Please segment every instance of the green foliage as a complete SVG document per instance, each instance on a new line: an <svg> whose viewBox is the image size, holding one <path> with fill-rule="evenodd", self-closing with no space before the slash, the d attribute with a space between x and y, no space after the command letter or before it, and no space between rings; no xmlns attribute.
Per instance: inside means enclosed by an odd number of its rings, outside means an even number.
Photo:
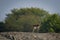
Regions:
<svg viewBox="0 0 60 40"><path fill-rule="evenodd" d="M35 24L39 24L40 26L41 20L40 18L46 15L47 13L47 12L41 9L41 10L38 8L23 8L19 9L15 9L11 10L11 14L8 14L6 20L5 20L7 27L6 26L7 30L16 31L27 31L25 32L29 31L32 31L33 29L33 25Z"/></svg>
<svg viewBox="0 0 60 40"><path fill-rule="evenodd" d="M5 24L6 26L5 27L7 31L19 31L28 32L32 32L33 28L34 23L35 24L39 24L40 26L39 30L40 28L39 32L60 32L60 20L59 22L60 18L60 15L56 14L50 14L46 11L42 9L36 8L23 8L19 9L15 9L11 10L11 13L9 14L7 14L7 16L5 20Z"/></svg>
<svg viewBox="0 0 60 40"><path fill-rule="evenodd" d="M43 23L40 29L40 32L60 32L60 20L59 22L60 18L59 15L55 14L52 14L49 18L48 16L48 20Z"/></svg>
<svg viewBox="0 0 60 40"><path fill-rule="evenodd" d="M2 22L0 22L0 32L6 31L5 30L5 24Z"/></svg>

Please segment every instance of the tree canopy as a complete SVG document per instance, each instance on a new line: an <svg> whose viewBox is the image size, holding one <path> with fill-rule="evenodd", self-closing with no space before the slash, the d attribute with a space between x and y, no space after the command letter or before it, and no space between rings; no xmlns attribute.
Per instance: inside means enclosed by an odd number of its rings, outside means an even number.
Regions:
<svg viewBox="0 0 60 40"><path fill-rule="evenodd" d="M6 26L5 27L7 31L19 31L28 32L32 32L33 28L33 25L38 24L39 24L40 28L39 27L39 32L60 32L60 20L59 22L60 18L60 15L56 14L50 14L46 11L42 9L38 8L23 8L17 9L13 8L15 9L11 10L11 13L7 14L7 16L5 20L5 24Z"/></svg>

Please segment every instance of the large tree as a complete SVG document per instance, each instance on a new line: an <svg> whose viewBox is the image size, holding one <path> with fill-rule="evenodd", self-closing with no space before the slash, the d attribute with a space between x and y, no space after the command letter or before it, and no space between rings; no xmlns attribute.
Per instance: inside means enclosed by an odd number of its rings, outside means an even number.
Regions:
<svg viewBox="0 0 60 40"><path fill-rule="evenodd" d="M20 9L15 9L11 10L11 13L7 15L5 22L6 26L6 29L9 31L23 31L27 32L30 31L30 33L33 29L33 25L35 24L39 24L41 27L41 23L42 23L44 18L47 17L48 14L49 16L48 12L42 9L36 8L22 8Z"/></svg>

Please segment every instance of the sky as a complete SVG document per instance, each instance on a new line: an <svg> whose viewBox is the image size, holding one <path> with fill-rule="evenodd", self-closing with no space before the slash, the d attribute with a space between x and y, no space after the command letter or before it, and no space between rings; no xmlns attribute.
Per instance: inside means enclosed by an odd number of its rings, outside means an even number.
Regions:
<svg viewBox="0 0 60 40"><path fill-rule="evenodd" d="M31 7L34 7L41 8L49 12L50 13L60 13L60 0L0 0L0 21L4 21L6 16L6 14L10 13L13 8L24 8L29 7L27 8Z"/></svg>

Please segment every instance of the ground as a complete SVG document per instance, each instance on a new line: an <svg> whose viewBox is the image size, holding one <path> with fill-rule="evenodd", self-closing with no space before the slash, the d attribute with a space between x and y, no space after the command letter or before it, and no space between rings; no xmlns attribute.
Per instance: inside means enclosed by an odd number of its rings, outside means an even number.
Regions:
<svg viewBox="0 0 60 40"><path fill-rule="evenodd" d="M0 40L60 40L60 33L38 33L26 32L0 32Z"/></svg>

